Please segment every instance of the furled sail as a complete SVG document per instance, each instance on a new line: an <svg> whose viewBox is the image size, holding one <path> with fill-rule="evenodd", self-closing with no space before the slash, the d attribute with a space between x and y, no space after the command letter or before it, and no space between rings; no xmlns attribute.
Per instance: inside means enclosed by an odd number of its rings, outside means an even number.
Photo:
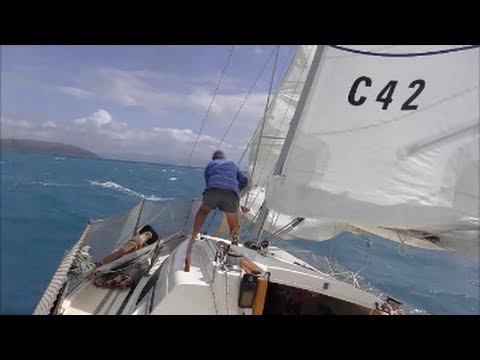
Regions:
<svg viewBox="0 0 480 360"><path fill-rule="evenodd" d="M445 245L454 247L459 241L478 245L479 219L479 85L480 49L476 46L405 45L401 46L326 46L311 87L307 89L305 106L301 111L297 130L280 176L274 176L269 180L266 193L266 206L285 215L327 220L369 228L376 227L386 230L402 230L435 238Z"/></svg>

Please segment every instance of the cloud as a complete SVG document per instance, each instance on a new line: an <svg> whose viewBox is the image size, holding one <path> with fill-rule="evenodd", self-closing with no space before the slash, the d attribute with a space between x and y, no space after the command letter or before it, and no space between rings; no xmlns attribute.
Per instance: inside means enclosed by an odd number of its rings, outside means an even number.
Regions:
<svg viewBox="0 0 480 360"><path fill-rule="evenodd" d="M94 113L73 119L64 119L63 124L43 121L43 126L38 126L24 119L16 119L17 124L9 124L9 129L17 134L51 138L57 136L58 140L67 139L73 144L83 145L101 152L133 151L134 146L127 142L132 141L144 142L154 141L153 136L162 141L163 147L168 146L169 139L177 143L176 153L188 153L187 147L193 145L214 93L221 73L210 73L189 77L173 74L147 70L127 70L110 67L101 67L78 75L76 79L58 86L45 85L49 91L56 91L78 99L93 99L106 105L111 104L127 108L140 108L155 116L162 124L162 128L139 129L142 119L129 119L129 125L114 120L105 109L100 109ZM235 116L235 122L223 142L221 147L230 152L241 152L240 146L246 145L264 113L267 96L265 91L256 89L248 95L253 79L247 80L228 75L223 78L222 84L211 108L194 156L197 157L198 148L215 149ZM152 153L152 145L135 146L135 150L142 154ZM178 119L179 113L182 120L182 129L178 129L174 119ZM31 127L32 132L18 131L21 127L26 128ZM69 134L75 134L76 138L69 138ZM185 147L177 148L182 143ZM206 155L199 152L199 157ZM237 113L241 106L241 113ZM156 153L165 153L160 150Z"/></svg>
<svg viewBox="0 0 480 360"><path fill-rule="evenodd" d="M28 121L20 119L15 119L8 117L3 117L1 118L1 122L2 132L4 127L10 127L16 129L26 129L31 127L31 123Z"/></svg>
<svg viewBox="0 0 480 360"><path fill-rule="evenodd" d="M173 83L171 76L149 71L129 71L112 68L102 68L94 70L82 88L78 87L82 92L95 94L100 99L107 100L125 107L142 107L156 115L164 115L168 109L180 106L184 103L183 94L172 91L168 89L169 85Z"/></svg>
<svg viewBox="0 0 480 360"><path fill-rule="evenodd" d="M10 134L20 137L30 137L70 143L103 153L126 153L133 152L161 157L177 154L178 159L187 158L199 131L219 80L222 75L223 58L214 63L206 58L193 68L184 66L193 53L207 56L207 52L197 52L190 48L179 46L171 49L175 54L168 52L166 58L154 63L138 57L136 63L129 57L121 61L127 67L109 66L89 68L87 64L63 64L66 58L60 57L56 60L53 54L28 71L17 68L8 83L18 87L19 81L12 78L17 73L23 76L21 86L33 91L26 98L35 98L35 91L44 93L27 110L16 109L15 100L10 107L15 113L28 113L43 119L19 118L5 120L2 126L8 129L1 135ZM249 90L274 48L270 46L238 46L224 77L199 140L194 156L204 160L217 146L235 116L235 123L222 143L222 147L233 157L242 152L241 146L245 146L264 113L272 61L258 81L257 86L245 101ZM150 66L163 66L164 64L173 71L160 71ZM108 56L95 64L107 64ZM9 96L13 99L17 92L11 91ZM72 98L62 104L65 99L65 95ZM182 63L182 67L177 67L177 61ZM24 106L23 99L18 106ZM81 110L84 106L89 110Z"/></svg>
<svg viewBox="0 0 480 360"><path fill-rule="evenodd" d="M150 129L143 129L133 128L123 122L115 121L105 109L100 109L90 115L57 124L51 121L44 122L6 117L1 117L2 137L9 137L52 141L79 146L102 155L115 155L120 158L128 158L134 160L144 160L185 165L194 145L198 134L190 129L166 128L157 127ZM198 143L191 160L190 165L204 165L218 145L219 139L206 135L201 135L198 139ZM226 149L228 156L234 160L238 160L243 150L241 146L224 143L221 148Z"/></svg>
<svg viewBox="0 0 480 360"><path fill-rule="evenodd" d="M266 93L254 92L250 94L246 102L242 106L247 96L247 92L228 95L223 94L217 95L210 110L209 118L220 124L228 126L236 115L234 126L239 129L243 132L249 133L255 129L264 113L267 95ZM213 96L209 91L199 88L187 97L189 105L193 108L198 110L202 113L206 113ZM241 112L237 115L237 111L242 107Z"/></svg>
<svg viewBox="0 0 480 360"><path fill-rule="evenodd" d="M48 122L44 122L41 126L45 128L56 128L56 124L52 121L46 121Z"/></svg>
<svg viewBox="0 0 480 360"><path fill-rule="evenodd" d="M59 91L71 96L79 98L88 98L94 96L94 93L90 91L76 87L70 86L58 86L55 88Z"/></svg>
<svg viewBox="0 0 480 360"><path fill-rule="evenodd" d="M100 68L91 72L89 76L83 83L70 86L57 87L57 90L75 97L81 97L94 96L99 99L106 100L125 107L142 107L152 114L166 118L177 110L188 110L196 112L202 120L213 97L213 93L220 76L220 74L203 75L199 77L186 79L179 76L146 70L138 71L132 70L128 71L114 68ZM251 84L247 84L241 79L226 76L223 80L221 88L214 101L209 118L226 127L231 122L242 103L246 98L248 89ZM253 91L249 96L236 121L239 130L249 133L255 128L264 111L267 93L262 91Z"/></svg>
<svg viewBox="0 0 480 360"><path fill-rule="evenodd" d="M265 51L262 47L258 46L255 46L253 49L254 54L259 55L261 55L265 53Z"/></svg>
<svg viewBox="0 0 480 360"><path fill-rule="evenodd" d="M73 120L74 123L78 125L85 125L85 124L94 126L99 127L106 125L112 122L112 118L111 116L106 110L100 109L94 113L89 116Z"/></svg>
<svg viewBox="0 0 480 360"><path fill-rule="evenodd" d="M193 144L199 134L195 134L192 130L188 129L183 129L161 128L156 127L152 129L158 133L163 133L168 134L173 137L176 141L183 142L187 142ZM206 142L217 143L220 141L213 137L205 135L200 135L199 142Z"/></svg>

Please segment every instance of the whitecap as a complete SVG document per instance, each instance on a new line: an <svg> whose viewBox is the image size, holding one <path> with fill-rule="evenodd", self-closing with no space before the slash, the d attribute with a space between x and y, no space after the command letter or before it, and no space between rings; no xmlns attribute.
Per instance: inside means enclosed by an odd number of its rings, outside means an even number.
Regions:
<svg viewBox="0 0 480 360"><path fill-rule="evenodd" d="M158 197L154 195L147 195L140 193L111 181L102 182L94 181L90 181L90 185L102 187L108 189L112 189L123 193L128 195L133 196L139 197L146 200L158 201L171 200L175 200L172 198L164 198Z"/></svg>

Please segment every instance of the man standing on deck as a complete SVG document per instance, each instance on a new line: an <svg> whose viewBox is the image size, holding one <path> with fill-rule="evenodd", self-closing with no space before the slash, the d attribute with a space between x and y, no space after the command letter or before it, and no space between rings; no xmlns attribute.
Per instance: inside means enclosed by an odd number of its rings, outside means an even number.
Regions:
<svg viewBox="0 0 480 360"><path fill-rule="evenodd" d="M239 195L247 185L248 181L247 177L240 171L233 161L227 159L223 151L217 149L212 156L212 161L209 162L204 173L206 188L203 194L203 202L196 214L194 222L194 226L191 239L195 239L206 217L210 211L217 208L225 213L226 217L228 223L233 244L238 244L238 239L239 221L238 217L239 201Z"/></svg>
<svg viewBox="0 0 480 360"><path fill-rule="evenodd" d="M190 259L193 243L206 217L211 210L217 208L224 212L228 223L232 240L232 245L238 244L239 219L238 220L239 198L239 194L244 190L248 183L248 179L238 168L233 161L227 159L223 151L218 150L213 153L212 158L205 169L204 174L206 184L206 188L203 194L203 201L195 216L193 229L191 238L188 245L185 263L185 271L188 272L190 268Z"/></svg>

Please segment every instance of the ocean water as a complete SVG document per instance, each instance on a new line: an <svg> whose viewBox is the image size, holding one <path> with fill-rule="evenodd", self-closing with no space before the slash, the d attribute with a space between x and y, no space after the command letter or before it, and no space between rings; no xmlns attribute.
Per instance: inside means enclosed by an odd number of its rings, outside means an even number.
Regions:
<svg viewBox="0 0 480 360"><path fill-rule="evenodd" d="M203 169L163 165L105 160L73 158L30 153L2 152L0 162L1 185L0 230L0 257L1 261L0 286L0 314L31 314L44 291L65 252L77 241L89 219L101 218L124 212L143 199L158 201L188 200L200 196L203 189ZM432 314L479 314L479 259L457 257L450 254L408 247L405 255L400 254L398 244L376 237L372 239L372 247L367 248L363 239L349 234L341 234L332 240L321 242L301 240L288 242L286 246L309 250L316 254L331 256L346 268L355 271L363 267L360 275L380 290L410 304L420 311Z"/></svg>

